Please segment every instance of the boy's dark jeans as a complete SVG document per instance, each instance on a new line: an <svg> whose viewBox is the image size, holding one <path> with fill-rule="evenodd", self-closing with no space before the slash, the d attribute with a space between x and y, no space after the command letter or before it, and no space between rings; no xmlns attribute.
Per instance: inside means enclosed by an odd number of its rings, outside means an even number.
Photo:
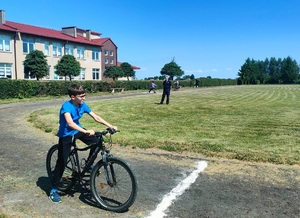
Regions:
<svg viewBox="0 0 300 218"><path fill-rule="evenodd" d="M73 144L74 140L78 139L88 145L96 144L97 143L99 139L94 136L90 136L80 132L79 132L73 136L63 137L65 138L59 138L58 155L58 157L56 165L53 173L52 186L56 188L59 186L61 178L65 169L67 162L68 157L70 153L72 144ZM96 148L94 147L90 149L89 158L95 149Z"/></svg>

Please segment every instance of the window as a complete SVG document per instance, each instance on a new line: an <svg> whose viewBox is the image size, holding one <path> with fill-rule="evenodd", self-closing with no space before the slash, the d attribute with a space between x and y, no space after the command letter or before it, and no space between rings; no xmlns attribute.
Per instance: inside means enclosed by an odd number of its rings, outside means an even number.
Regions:
<svg viewBox="0 0 300 218"><path fill-rule="evenodd" d="M95 61L99 60L99 50L97 49L93 49L92 52L92 60L97 60Z"/></svg>
<svg viewBox="0 0 300 218"><path fill-rule="evenodd" d="M110 64L114 64L114 60L112 59L110 59Z"/></svg>
<svg viewBox="0 0 300 218"><path fill-rule="evenodd" d="M10 78L11 80L12 76L12 64L6 63L0 63L0 78Z"/></svg>
<svg viewBox="0 0 300 218"><path fill-rule="evenodd" d="M105 58L105 64L108 64L108 58Z"/></svg>
<svg viewBox="0 0 300 218"><path fill-rule="evenodd" d="M95 68L92 69L93 80L99 80L99 69Z"/></svg>
<svg viewBox="0 0 300 218"><path fill-rule="evenodd" d="M105 57L106 56L108 55L108 50L104 50Z"/></svg>
<svg viewBox="0 0 300 218"><path fill-rule="evenodd" d="M4 35L0 35L0 51L11 51L10 40L11 42L11 37L9 36Z"/></svg>
<svg viewBox="0 0 300 218"><path fill-rule="evenodd" d="M44 42L44 53L47 57L48 56L50 55L49 46L49 42Z"/></svg>
<svg viewBox="0 0 300 218"><path fill-rule="evenodd" d="M113 56L113 52L114 51L110 50L110 56Z"/></svg>
<svg viewBox="0 0 300 218"><path fill-rule="evenodd" d="M34 41L35 40L31 39L24 38L23 41L23 53L29 53L33 51L34 49Z"/></svg>
<svg viewBox="0 0 300 218"><path fill-rule="evenodd" d="M53 56L62 56L62 45L59 43L53 43Z"/></svg>
<svg viewBox="0 0 300 218"><path fill-rule="evenodd" d="M80 73L79 77L78 75L78 80L85 80L85 73L86 69L85 68L81 68Z"/></svg>
<svg viewBox="0 0 300 218"><path fill-rule="evenodd" d="M67 44L65 47L65 54L68 55L74 55L74 46Z"/></svg>
<svg viewBox="0 0 300 218"><path fill-rule="evenodd" d="M82 47L78 46L77 49L77 58L80 59L84 59L84 54L85 50L84 47Z"/></svg>

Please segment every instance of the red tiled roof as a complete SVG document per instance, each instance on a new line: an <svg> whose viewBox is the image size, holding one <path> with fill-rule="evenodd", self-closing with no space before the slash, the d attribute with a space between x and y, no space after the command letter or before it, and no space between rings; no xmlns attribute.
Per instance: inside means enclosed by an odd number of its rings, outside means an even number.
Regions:
<svg viewBox="0 0 300 218"><path fill-rule="evenodd" d="M82 36L78 35L75 37L62 33L62 31L55 30L47 28L40 27L24 24L8 21L7 20L5 24L0 24L0 30L4 30L14 32L18 32L47 38L63 40L78 43L88 44L92 45L101 46L107 41L109 40L117 47L112 41L110 38L102 38L89 40ZM136 70L140 70L140 67L134 66L132 64L132 68ZM117 66L121 66L122 62L117 62ZM92 32L95 35L101 35L100 33Z"/></svg>
<svg viewBox="0 0 300 218"><path fill-rule="evenodd" d="M102 45L107 41L109 40L113 43L116 48L118 47L114 44L114 42L109 38L101 38L97 39L93 39L94 42L97 42L97 44Z"/></svg>
<svg viewBox="0 0 300 218"><path fill-rule="evenodd" d="M140 70L142 68L135 66L131 65L131 67L135 70ZM117 66L120 66L122 63L123 62L117 62Z"/></svg>
<svg viewBox="0 0 300 218"><path fill-rule="evenodd" d="M58 39L67 41L80 43L94 45L101 45L98 41L93 39L91 41L82 36L78 35L76 36L78 37L73 37L56 30L45 28L29 25L14 22L6 21L6 23L4 24L0 24L0 29L14 32L18 31L21 33L31 34L32 35L44 37Z"/></svg>

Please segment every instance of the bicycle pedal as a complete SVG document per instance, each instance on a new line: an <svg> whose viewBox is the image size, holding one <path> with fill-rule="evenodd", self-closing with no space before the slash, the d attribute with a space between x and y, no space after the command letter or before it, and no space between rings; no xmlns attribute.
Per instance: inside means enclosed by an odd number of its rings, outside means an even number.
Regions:
<svg viewBox="0 0 300 218"><path fill-rule="evenodd" d="M67 170L65 170L63 174L63 177L72 177L73 173L73 171Z"/></svg>

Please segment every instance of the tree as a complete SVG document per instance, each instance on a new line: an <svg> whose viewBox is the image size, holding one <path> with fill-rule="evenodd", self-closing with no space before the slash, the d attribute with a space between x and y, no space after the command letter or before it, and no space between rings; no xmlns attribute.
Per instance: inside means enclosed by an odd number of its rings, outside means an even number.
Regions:
<svg viewBox="0 0 300 218"><path fill-rule="evenodd" d="M299 73L299 67L296 61L291 58L292 57L288 57L284 59L283 58L281 69L281 79L284 84L292 84L297 82L298 81Z"/></svg>
<svg viewBox="0 0 300 218"><path fill-rule="evenodd" d="M25 60L23 63L24 67L24 73L28 75L32 78L36 77L37 81L38 80L43 77L49 75L49 70L47 61L46 57L43 52L38 50L35 50L26 55Z"/></svg>
<svg viewBox="0 0 300 218"><path fill-rule="evenodd" d="M58 62L56 66L56 74L60 76L62 76L69 77L70 81L72 80L72 76L76 76L80 75L80 64L73 55L64 55Z"/></svg>
<svg viewBox="0 0 300 218"><path fill-rule="evenodd" d="M280 80L280 74L281 64L282 60L280 59L276 60L276 58L272 57L271 56L268 67L268 72L269 78L268 83L274 84L278 84L281 83Z"/></svg>
<svg viewBox="0 0 300 218"><path fill-rule="evenodd" d="M250 60L250 58L249 57L241 68L238 74L239 75L242 82L242 84L257 84L257 80L259 73L258 66L254 60Z"/></svg>
<svg viewBox="0 0 300 218"><path fill-rule="evenodd" d="M129 79L129 77L133 77L135 76L135 72L130 64L126 62L123 62L120 66L123 71L125 77L126 75L127 79L128 81Z"/></svg>
<svg viewBox="0 0 300 218"><path fill-rule="evenodd" d="M104 77L108 78L112 78L115 81L117 78L122 77L124 76L124 72L123 71L120 67L116 66L108 66L105 71L104 73Z"/></svg>
<svg viewBox="0 0 300 218"><path fill-rule="evenodd" d="M181 69L181 67L176 64L178 63L175 63L174 58L170 63L166 64L165 64L160 73L162 74L160 75L168 75L172 81L173 79L174 75L175 76L179 77L183 75L184 73Z"/></svg>

